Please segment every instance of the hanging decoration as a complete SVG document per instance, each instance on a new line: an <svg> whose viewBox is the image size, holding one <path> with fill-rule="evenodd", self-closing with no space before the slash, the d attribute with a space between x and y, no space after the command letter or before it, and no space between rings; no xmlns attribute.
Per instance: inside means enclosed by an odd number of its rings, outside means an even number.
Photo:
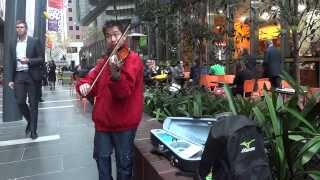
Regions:
<svg viewBox="0 0 320 180"><path fill-rule="evenodd" d="M46 19L50 19L50 17L47 11L44 11L43 14L44 15Z"/></svg>
<svg viewBox="0 0 320 180"><path fill-rule="evenodd" d="M63 9L64 1L62 0L48 0L48 6L50 7L59 9Z"/></svg>

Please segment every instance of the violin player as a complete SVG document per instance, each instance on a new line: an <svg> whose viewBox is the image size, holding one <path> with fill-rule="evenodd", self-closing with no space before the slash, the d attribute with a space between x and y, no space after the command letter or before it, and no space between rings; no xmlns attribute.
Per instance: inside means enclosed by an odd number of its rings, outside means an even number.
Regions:
<svg viewBox="0 0 320 180"><path fill-rule="evenodd" d="M128 49L124 33L125 32L122 24L116 21L106 21L102 29L105 38L106 46L106 54L99 59L95 67L86 77L80 79L77 84L77 91L83 96L95 96L95 102L92 114L92 118L95 128L94 144L93 157L96 161L99 175L99 180L112 180L111 167L111 154L115 148L117 180L128 180L132 178L133 156L133 143L137 128L142 118L143 106L143 64L138 54ZM121 44L114 55L112 53L119 44Z"/></svg>

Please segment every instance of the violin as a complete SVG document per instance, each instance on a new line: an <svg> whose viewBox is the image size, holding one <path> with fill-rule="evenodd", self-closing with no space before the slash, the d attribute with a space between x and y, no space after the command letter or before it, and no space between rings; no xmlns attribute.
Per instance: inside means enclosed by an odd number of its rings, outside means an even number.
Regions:
<svg viewBox="0 0 320 180"><path fill-rule="evenodd" d="M128 47L123 47L119 48L116 54L117 56L120 61L124 61L128 56L130 52L129 51Z"/></svg>

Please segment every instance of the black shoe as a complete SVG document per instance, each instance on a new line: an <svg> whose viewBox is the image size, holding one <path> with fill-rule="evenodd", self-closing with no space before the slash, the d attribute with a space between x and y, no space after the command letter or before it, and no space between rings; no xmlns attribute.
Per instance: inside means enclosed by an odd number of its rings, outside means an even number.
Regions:
<svg viewBox="0 0 320 180"><path fill-rule="evenodd" d="M42 99L40 99L39 102L44 102L44 100Z"/></svg>
<svg viewBox="0 0 320 180"><path fill-rule="evenodd" d="M31 131L30 125L29 122L25 130L26 137L27 136L29 135Z"/></svg>
<svg viewBox="0 0 320 180"><path fill-rule="evenodd" d="M38 138L38 134L35 132L31 132L31 136L30 134L31 139L37 139Z"/></svg>

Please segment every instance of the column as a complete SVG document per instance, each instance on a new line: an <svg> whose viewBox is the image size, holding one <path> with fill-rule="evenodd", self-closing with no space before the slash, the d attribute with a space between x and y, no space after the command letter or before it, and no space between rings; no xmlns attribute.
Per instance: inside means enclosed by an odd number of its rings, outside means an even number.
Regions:
<svg viewBox="0 0 320 180"><path fill-rule="evenodd" d="M35 15L34 26L38 28L34 28L34 37L38 38L40 41L42 45L43 49L43 51L45 51L45 42L46 24L46 20L43 15L43 13L46 9L47 3L46 5L47 1L45 0L36 0L35 7ZM44 53L46 52L42 52Z"/></svg>
<svg viewBox="0 0 320 180"><path fill-rule="evenodd" d="M13 40L13 39L17 37L12 35L16 30L15 29L15 24L17 19L25 19L25 5L26 1L24 0L7 0L6 3L6 10L4 32L4 43L5 49L4 47L5 52L4 53L5 60L4 65L4 74L3 97L3 121L5 122L16 121L20 119L21 119L21 115L19 111L18 110L17 104L14 96L14 92L8 87L8 77L9 73L11 73L8 67L9 59L10 61L9 47Z"/></svg>
<svg viewBox="0 0 320 180"><path fill-rule="evenodd" d="M257 27L257 20L256 16L258 15L256 7L253 7L250 0L250 55L255 58L256 58L257 54L258 46L258 41L259 31Z"/></svg>

